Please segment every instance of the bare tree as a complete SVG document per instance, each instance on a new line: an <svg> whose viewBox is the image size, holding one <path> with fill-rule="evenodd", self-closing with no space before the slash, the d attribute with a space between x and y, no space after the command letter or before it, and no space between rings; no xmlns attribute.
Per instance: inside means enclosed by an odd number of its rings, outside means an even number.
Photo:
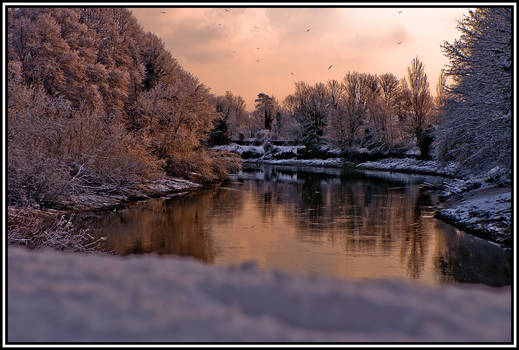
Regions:
<svg viewBox="0 0 519 350"><path fill-rule="evenodd" d="M429 157L429 150L432 140L430 133L431 122L431 118L433 110L433 100L429 90L429 85L423 63L417 57L412 60L411 64L408 68L407 82L408 86L402 86L403 93L401 97L408 100L403 102L408 106L407 113L404 114L404 120L405 126L409 132L413 134L422 157Z"/></svg>

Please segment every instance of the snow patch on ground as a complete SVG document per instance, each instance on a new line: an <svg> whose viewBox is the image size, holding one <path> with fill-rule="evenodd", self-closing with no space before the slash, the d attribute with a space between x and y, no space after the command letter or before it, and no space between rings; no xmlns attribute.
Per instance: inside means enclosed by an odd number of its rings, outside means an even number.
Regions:
<svg viewBox="0 0 519 350"><path fill-rule="evenodd" d="M343 163L342 158L331 158L329 159L269 159L271 160L265 159L260 159L255 161L253 160L248 160L248 162L258 162L275 165L281 165L304 166L327 167L342 167Z"/></svg>
<svg viewBox="0 0 519 350"><path fill-rule="evenodd" d="M451 162L444 166L441 166L437 161L429 160L420 160L412 158L388 158L383 160L363 162L357 165L358 169L391 171L407 172L447 176L455 176L458 170L458 164Z"/></svg>
<svg viewBox="0 0 519 350"><path fill-rule="evenodd" d="M71 209L82 211L85 210L91 210L108 209L136 199L145 199L172 195L178 192L191 191L199 188L203 185L183 179L172 177L168 177L155 180L147 181L142 183L126 184L117 188L117 194L110 191L100 191L94 194L82 194L69 196L60 198L56 201L58 205Z"/></svg>
<svg viewBox="0 0 519 350"><path fill-rule="evenodd" d="M294 342L511 342L511 287L493 288L480 285L452 285L433 287L401 281L343 281L290 275L285 273L260 271L250 262L234 268L205 265L189 258L146 256L115 257L97 254L91 255L66 254L54 251L31 251L9 245L7 257L7 341L12 342Z"/></svg>
<svg viewBox="0 0 519 350"><path fill-rule="evenodd" d="M262 155L265 153L263 146L244 145L240 145L233 143L232 143L228 145L223 145L215 146L211 147L211 149L220 150L224 150L236 153L240 155L241 155L245 152L253 152Z"/></svg>
<svg viewBox="0 0 519 350"><path fill-rule="evenodd" d="M298 152L306 147L304 146L277 146L266 143L261 146L248 146L231 143L232 144L211 147L212 149L232 151L242 156L248 155L244 160L245 162L252 163L262 163L278 165L308 166L325 167L343 167L343 161L341 158L337 157L326 159L297 159ZM323 146L321 150L338 156L340 153L340 149Z"/></svg>

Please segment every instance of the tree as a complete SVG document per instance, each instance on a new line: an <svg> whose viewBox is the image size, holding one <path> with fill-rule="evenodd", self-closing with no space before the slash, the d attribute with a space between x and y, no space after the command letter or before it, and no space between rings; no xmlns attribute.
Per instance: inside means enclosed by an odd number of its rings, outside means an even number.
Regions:
<svg viewBox="0 0 519 350"><path fill-rule="evenodd" d="M295 85L296 90L294 94L286 97L284 104L291 112L301 127L302 141L310 152L322 143L327 121L327 117L330 106L329 96L326 85L322 83L316 83L313 87L303 82L297 82Z"/></svg>
<svg viewBox="0 0 519 350"><path fill-rule="evenodd" d="M430 134L432 125L431 120L433 109L433 100L429 90L429 85L423 63L417 57L412 60L410 67L408 67L407 84L401 87L403 93L401 97L406 100L403 105L407 108L407 113L403 114L406 129L416 138L417 145L420 150L421 157L428 157L432 140Z"/></svg>
<svg viewBox="0 0 519 350"><path fill-rule="evenodd" d="M234 96L230 91L226 91L225 96L218 96L216 99L216 111L218 115L215 121L215 128L211 131L210 140L209 142L214 145L219 144L224 144L230 141L232 136L237 134L239 125L244 123L244 119L246 118L245 101L241 96Z"/></svg>
<svg viewBox="0 0 519 350"><path fill-rule="evenodd" d="M511 134L512 114L512 8L481 8L471 11L458 22L457 28L461 33L461 37L452 43L444 42L441 48L449 60L445 73L453 82L445 88L447 97L442 121L438 131L438 141L436 145L437 156L444 161L455 160L475 171L485 171L497 165L510 169L512 142Z"/></svg>
<svg viewBox="0 0 519 350"><path fill-rule="evenodd" d="M348 72L344 78L343 81L345 92L345 103L346 131L344 145L351 146L358 140L360 140L359 132L361 128L367 121L368 110L370 101L377 88L376 89L377 84L376 77L365 73L352 72Z"/></svg>
<svg viewBox="0 0 519 350"><path fill-rule="evenodd" d="M196 150L202 152L201 141L206 140L215 116L215 98L198 79L183 69L165 48L163 42L152 34L144 32L129 10L121 8L37 8L24 7L7 9L8 77L9 201L14 202L34 201L42 203L58 196L116 186L129 181L140 181L162 175L164 170L169 170L177 175L187 175L186 168L177 165L189 163L189 167L206 166L210 173L219 166L193 154ZM182 156L182 162L177 161Z"/></svg>
<svg viewBox="0 0 519 350"><path fill-rule="evenodd" d="M256 104L256 110L264 116L264 126L268 131L272 130L274 113L274 106L272 97L268 96L268 95L263 93L259 93L257 99L255 100Z"/></svg>
<svg viewBox="0 0 519 350"><path fill-rule="evenodd" d="M392 145L401 140L400 129L397 127L398 123L398 115L397 111L398 107L398 99L400 92L400 86L398 78L393 73L386 73L379 76L379 82L381 89L382 107L384 115L383 124L384 139L388 143Z"/></svg>

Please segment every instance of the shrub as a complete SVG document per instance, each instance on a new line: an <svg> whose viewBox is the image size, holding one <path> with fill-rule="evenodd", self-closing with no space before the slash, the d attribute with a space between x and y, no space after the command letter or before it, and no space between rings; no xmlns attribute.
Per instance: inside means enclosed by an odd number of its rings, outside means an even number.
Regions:
<svg viewBox="0 0 519 350"><path fill-rule="evenodd" d="M9 244L13 244L22 245L30 249L50 248L61 250L81 252L87 252L99 250L100 245L105 239L104 237L96 238L89 234L87 229L76 229L73 223L74 216L59 215L59 214L54 215L37 210L32 210L25 208L9 208L8 213L8 229L7 236Z"/></svg>

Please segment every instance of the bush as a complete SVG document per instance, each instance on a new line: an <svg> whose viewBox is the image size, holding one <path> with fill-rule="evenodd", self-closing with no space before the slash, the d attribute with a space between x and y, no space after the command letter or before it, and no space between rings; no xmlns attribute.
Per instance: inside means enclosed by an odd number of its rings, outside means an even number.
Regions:
<svg viewBox="0 0 519 350"><path fill-rule="evenodd" d="M97 251L105 238L103 237L97 239L88 233L88 230L75 228L73 221L73 215L69 216L56 214L54 215L37 210L32 210L25 208L9 208L8 213L8 229L7 236L9 244L13 244L22 245L30 249L51 248L61 250L80 252L84 252Z"/></svg>

